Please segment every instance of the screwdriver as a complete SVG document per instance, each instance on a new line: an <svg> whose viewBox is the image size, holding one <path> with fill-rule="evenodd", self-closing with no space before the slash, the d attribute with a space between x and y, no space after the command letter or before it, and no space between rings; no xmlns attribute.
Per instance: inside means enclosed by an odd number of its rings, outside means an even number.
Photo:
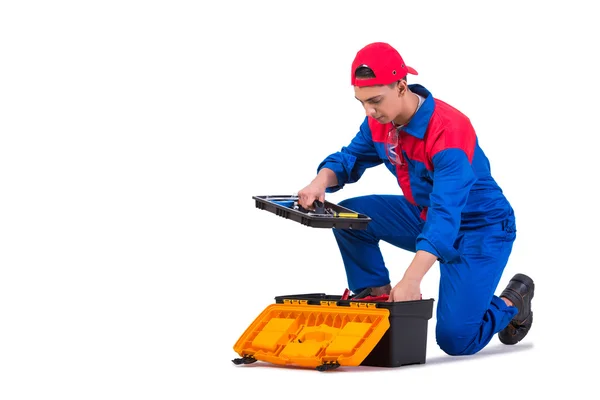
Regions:
<svg viewBox="0 0 600 400"><path fill-rule="evenodd" d="M334 217L343 218L358 218L358 214L356 213L340 212L332 211Z"/></svg>

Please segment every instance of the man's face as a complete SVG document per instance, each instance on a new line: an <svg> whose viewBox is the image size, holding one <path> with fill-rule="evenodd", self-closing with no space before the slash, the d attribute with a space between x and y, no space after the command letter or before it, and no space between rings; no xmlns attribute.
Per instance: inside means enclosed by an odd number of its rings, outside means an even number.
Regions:
<svg viewBox="0 0 600 400"><path fill-rule="evenodd" d="M391 122L399 113L401 105L401 100L398 95L399 91L398 86L391 87L388 85L381 85L383 86L354 87L355 96L361 103L365 109L366 115L376 119L379 123L383 124Z"/></svg>

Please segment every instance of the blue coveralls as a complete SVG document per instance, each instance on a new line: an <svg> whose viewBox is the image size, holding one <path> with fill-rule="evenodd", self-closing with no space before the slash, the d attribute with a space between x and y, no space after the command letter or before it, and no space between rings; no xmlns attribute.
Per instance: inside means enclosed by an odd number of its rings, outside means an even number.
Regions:
<svg viewBox="0 0 600 400"><path fill-rule="evenodd" d="M349 145L325 158L317 169L328 168L335 172L339 184L326 190L331 193L359 180L365 170L383 163L397 179L403 195L372 195L343 200L340 205L369 216L372 220L366 230L333 230L345 267L349 288L356 293L364 288L383 286L391 283L379 246L381 240L408 251L424 250L437 256L440 267L440 278L436 317L436 341L443 351L451 355L466 355L476 353L488 344L494 334L505 328L518 311L515 307L510 307L494 294L509 257L516 234L515 216L512 207L491 175L489 161L479 146L476 134L468 118L448 104L435 98L422 85L408 85L412 91L424 97L425 101L407 125L402 128L396 149L390 139L391 124L381 124L369 117L365 118L358 132ZM399 152L401 162L391 163L388 156L390 147Z"/></svg>

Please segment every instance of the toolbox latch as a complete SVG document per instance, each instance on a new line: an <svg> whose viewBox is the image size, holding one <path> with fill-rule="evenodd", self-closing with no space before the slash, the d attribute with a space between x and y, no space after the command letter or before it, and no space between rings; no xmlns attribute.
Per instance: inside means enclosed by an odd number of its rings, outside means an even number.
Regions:
<svg viewBox="0 0 600 400"><path fill-rule="evenodd" d="M350 307L361 308L376 308L377 306L377 304L375 303L361 302L350 302Z"/></svg>
<svg viewBox="0 0 600 400"><path fill-rule="evenodd" d="M337 307L337 301L331 301L324 300L320 301L320 303L321 306L332 307Z"/></svg>
<svg viewBox="0 0 600 400"><path fill-rule="evenodd" d="M306 305L308 304L308 300L289 299L284 299L283 302L285 304L292 305L296 305L300 304L302 305Z"/></svg>

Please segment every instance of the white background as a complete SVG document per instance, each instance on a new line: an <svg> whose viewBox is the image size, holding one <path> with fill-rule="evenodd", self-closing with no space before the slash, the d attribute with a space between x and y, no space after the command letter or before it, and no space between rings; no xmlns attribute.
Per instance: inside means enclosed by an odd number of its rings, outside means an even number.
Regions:
<svg viewBox="0 0 600 400"><path fill-rule="evenodd" d="M329 1L269 2L120 1L1 2L0 9L0 399L197 399L236 396L247 398L528 398L556 394L564 398L595 398L598 353L596 287L598 272L597 151L592 143L598 139L597 108L598 82L597 21L586 1L438 2ZM262 365L233 366L233 344L276 295L312 292L341 293L346 285L341 259L330 230L312 229L255 208L252 195L296 193L313 178L320 160L350 142L364 115L349 83L350 65L357 49L372 41L389 41L420 74L410 79L466 113L472 120L496 178L514 206L518 220L518 239L499 289L517 272L527 273L536 281L535 324L526 339L515 347L502 346L496 338L476 357L447 357L434 343L435 314L430 322L426 365L394 369L344 368L330 374ZM368 171L361 181L327 198L332 202L368 193L400 193L393 178L382 166ZM400 278L412 255L381 244L394 282ZM422 283L424 297L437 298L439 272L435 266Z"/></svg>

